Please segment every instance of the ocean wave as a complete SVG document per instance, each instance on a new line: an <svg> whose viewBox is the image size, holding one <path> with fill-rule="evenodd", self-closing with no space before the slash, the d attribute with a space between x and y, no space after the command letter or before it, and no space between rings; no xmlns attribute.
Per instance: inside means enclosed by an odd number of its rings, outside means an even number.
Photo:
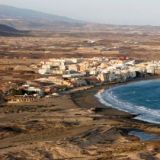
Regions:
<svg viewBox="0 0 160 160"><path fill-rule="evenodd" d="M158 109L154 109L148 108L144 106L141 106L135 105L126 101L120 99L112 92L118 87L114 87L114 88L109 89L103 92L99 92L95 95L99 100L101 103L109 107L115 108L119 110L124 111L129 113L139 115L135 117L135 119L144 121L152 123L160 124L160 110Z"/></svg>

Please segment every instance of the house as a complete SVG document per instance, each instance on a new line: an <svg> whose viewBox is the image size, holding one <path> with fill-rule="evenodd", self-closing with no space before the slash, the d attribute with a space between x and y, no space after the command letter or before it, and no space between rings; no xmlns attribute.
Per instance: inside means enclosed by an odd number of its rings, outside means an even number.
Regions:
<svg viewBox="0 0 160 160"><path fill-rule="evenodd" d="M51 83L53 83L58 86L64 86L73 87L72 83L70 82L72 81L66 80L65 80L61 77L55 76L53 77L48 77L49 80L53 82Z"/></svg>
<svg viewBox="0 0 160 160"><path fill-rule="evenodd" d="M135 60L130 60L124 63L127 65L134 66L135 64Z"/></svg>
<svg viewBox="0 0 160 160"><path fill-rule="evenodd" d="M88 62L84 62L79 64L80 68L80 72L84 72L88 70L90 65L89 64Z"/></svg>
<svg viewBox="0 0 160 160"><path fill-rule="evenodd" d="M51 71L52 74L57 75L61 75L65 72L63 70L55 69Z"/></svg>
<svg viewBox="0 0 160 160"><path fill-rule="evenodd" d="M146 69L147 74L151 74L154 75L155 73L155 67L149 66L147 66Z"/></svg>
<svg viewBox="0 0 160 160"><path fill-rule="evenodd" d="M133 79L136 78L136 74L135 70L129 70L129 77Z"/></svg>
<svg viewBox="0 0 160 160"><path fill-rule="evenodd" d="M82 78L72 78L71 81L73 85L73 86L77 87L86 86L87 84L86 80Z"/></svg>
<svg viewBox="0 0 160 160"><path fill-rule="evenodd" d="M67 68L67 66L63 63L61 63L59 67L60 71L65 71Z"/></svg>
<svg viewBox="0 0 160 160"><path fill-rule="evenodd" d="M98 77L93 76L91 77L89 77L85 78L86 81L88 85L96 85L100 83L101 81L96 78Z"/></svg>
<svg viewBox="0 0 160 160"><path fill-rule="evenodd" d="M62 77L64 78L68 78L66 79L70 78L83 77L87 74L85 72L81 73L73 71L66 71L63 75Z"/></svg>
<svg viewBox="0 0 160 160"><path fill-rule="evenodd" d="M97 75L98 72L95 66L93 69L92 67L89 71L89 74L92 75Z"/></svg>
<svg viewBox="0 0 160 160"><path fill-rule="evenodd" d="M71 64L73 65L68 65L68 70L72 70L77 72L80 71L80 66L76 64Z"/></svg>
<svg viewBox="0 0 160 160"><path fill-rule="evenodd" d="M50 74L51 72L51 66L49 65L44 64L43 66L42 64L42 68L38 70L38 73L43 75L46 74Z"/></svg>
<svg viewBox="0 0 160 160"><path fill-rule="evenodd" d="M97 79L101 81L102 82L107 82L109 79L109 73L100 73L97 77Z"/></svg>
<svg viewBox="0 0 160 160"><path fill-rule="evenodd" d="M35 101L39 100L38 99L37 97L31 96L9 96L11 97L7 97L8 104L9 103L29 103Z"/></svg>

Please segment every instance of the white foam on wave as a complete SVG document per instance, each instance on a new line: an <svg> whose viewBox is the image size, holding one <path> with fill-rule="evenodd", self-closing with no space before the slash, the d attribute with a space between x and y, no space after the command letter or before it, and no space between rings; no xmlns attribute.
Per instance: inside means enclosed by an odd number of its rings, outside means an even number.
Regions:
<svg viewBox="0 0 160 160"><path fill-rule="evenodd" d="M126 101L124 101L120 99L115 95L113 93L113 88L112 88L105 91L102 93L103 92L98 92L95 96L98 98L101 103L109 107L115 108L119 110L127 112L132 114L136 114L138 115L135 119L144 121L152 123L160 124L160 110L156 110L149 108L144 107L146 106L141 106L135 105ZM115 87L114 88L115 90Z"/></svg>
<svg viewBox="0 0 160 160"><path fill-rule="evenodd" d="M98 98L101 103L109 107L112 107L112 105L103 99L102 96L103 93L98 92L98 93L94 96Z"/></svg>

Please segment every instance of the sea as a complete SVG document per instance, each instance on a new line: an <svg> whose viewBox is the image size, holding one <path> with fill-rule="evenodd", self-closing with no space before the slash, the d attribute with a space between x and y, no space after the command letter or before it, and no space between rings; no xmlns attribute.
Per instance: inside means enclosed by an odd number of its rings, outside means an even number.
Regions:
<svg viewBox="0 0 160 160"><path fill-rule="evenodd" d="M138 115L134 118L140 120L157 124L160 124L160 81L159 79L157 80L148 80L130 83L113 87L102 92L98 92L96 96L100 101L102 103L106 105L129 113Z"/></svg>

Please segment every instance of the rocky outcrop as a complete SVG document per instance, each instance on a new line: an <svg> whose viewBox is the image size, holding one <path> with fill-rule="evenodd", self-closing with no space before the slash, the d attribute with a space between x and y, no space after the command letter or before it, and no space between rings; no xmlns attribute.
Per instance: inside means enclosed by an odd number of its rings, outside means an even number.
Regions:
<svg viewBox="0 0 160 160"><path fill-rule="evenodd" d="M0 36L22 36L27 35L27 32L25 31L21 31L7 25L1 24L0 25Z"/></svg>

